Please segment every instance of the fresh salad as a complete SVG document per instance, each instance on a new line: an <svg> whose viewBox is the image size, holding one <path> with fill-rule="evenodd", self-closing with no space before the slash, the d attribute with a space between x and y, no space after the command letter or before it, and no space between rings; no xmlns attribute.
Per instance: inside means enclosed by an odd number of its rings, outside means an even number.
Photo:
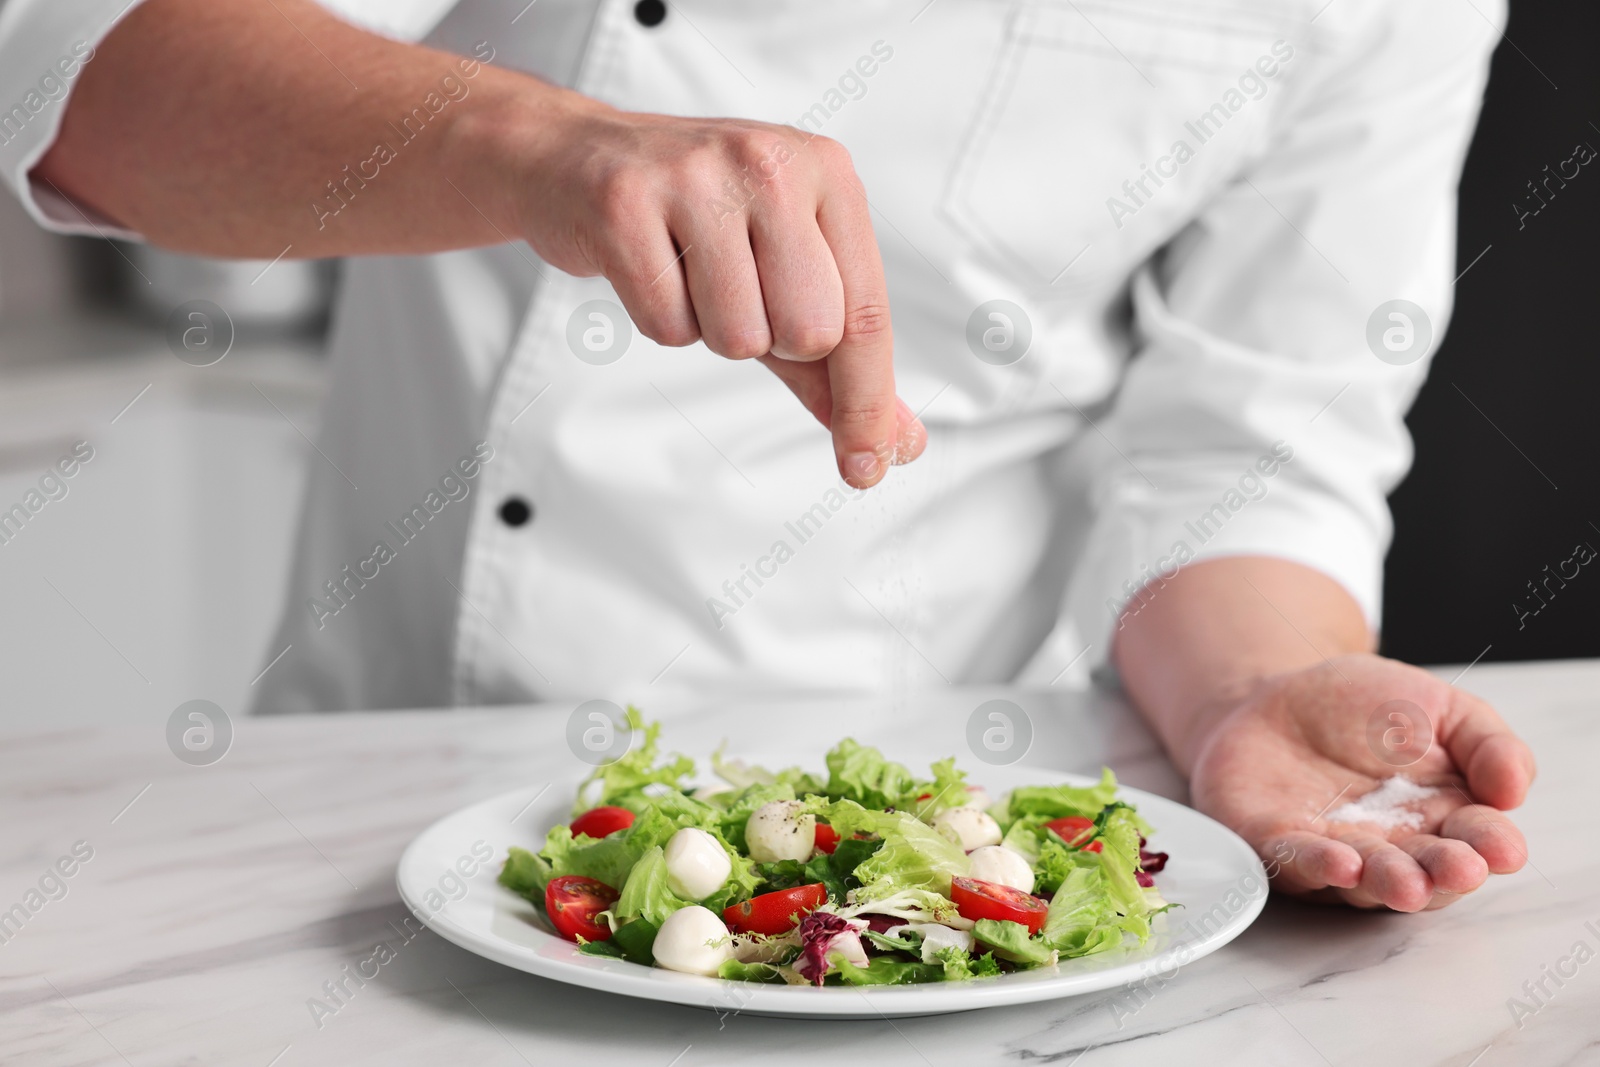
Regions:
<svg viewBox="0 0 1600 1067"><path fill-rule="evenodd" d="M580 786L572 822L552 827L538 853L512 847L498 880L539 908L557 933L587 953L724 979L797 984L868 986L973 979L1039 967L1149 938L1152 918L1169 907L1153 884L1168 856L1144 848L1152 829L1122 800L1109 768L1095 786L1036 785L992 799L949 759L936 761L925 778L848 738L827 754L824 777L796 768L772 771L713 754L712 768L723 784L692 787L695 765L687 756L658 757L659 722L647 725L631 706L627 712L635 743L624 757L596 771Z"/></svg>

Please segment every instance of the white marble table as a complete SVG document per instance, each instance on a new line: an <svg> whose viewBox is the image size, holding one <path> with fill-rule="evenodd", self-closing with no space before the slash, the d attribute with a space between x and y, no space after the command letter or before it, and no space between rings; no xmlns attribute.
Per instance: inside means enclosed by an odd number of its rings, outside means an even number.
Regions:
<svg viewBox="0 0 1600 1067"><path fill-rule="evenodd" d="M752 1063L960 1065L1044 1063L1173 1067L1182 1064L1600 1064L1600 961L1585 962L1559 986L1547 976L1582 941L1600 951L1600 836L1594 828L1600 662L1475 667L1462 683L1496 703L1536 748L1543 775L1519 819L1531 842L1532 866L1441 912L1409 916L1320 909L1274 900L1254 927L1222 952L1186 968L1130 1017L1126 992L915 1021L803 1022L717 1014L572 989L483 961L425 931L407 936L393 878L398 853L420 828L458 806L514 787L570 775L577 769L562 737L569 707L238 720L231 752L212 767L185 766L167 749L161 722L140 730L43 730L0 738L0 910L22 901L60 857L93 851L21 927L0 944L0 1063L36 1067L62 1065L567 1064L657 1067ZM842 702L808 707L819 747L846 732L890 746L909 727L922 742L962 753L965 718L981 700L1005 695L1027 708L1038 730L1027 762L1083 771L1108 760L1129 783L1182 799L1182 786L1136 718L1105 695L972 691L935 693L873 708ZM727 736L736 747L767 748L794 712L730 708L673 715L668 739L691 751ZM307 1003L384 941L395 957L319 1026ZM1541 978L1552 995L1518 1027L1506 1003Z"/></svg>

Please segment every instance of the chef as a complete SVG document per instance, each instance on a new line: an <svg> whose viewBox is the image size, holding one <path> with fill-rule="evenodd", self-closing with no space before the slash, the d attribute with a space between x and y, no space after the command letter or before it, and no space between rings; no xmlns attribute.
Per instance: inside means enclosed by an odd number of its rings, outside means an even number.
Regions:
<svg viewBox="0 0 1600 1067"><path fill-rule="evenodd" d="M1403 418L1451 306L1456 185L1504 6L1432 0L1148 0L1138 5L1062 0L782 0L535 0L385 5L375 33L307 0L7 0L0 8L0 155L5 180L40 225L227 258L349 257L331 331L332 385L311 468L287 611L260 689L263 712L834 691L887 694L949 684L1081 685L1093 674L1115 675L1191 781L1195 803L1247 836L1289 893L1408 911L1441 905L1524 862L1523 840L1508 819L1534 775L1531 753L1478 698L1374 653L1390 491L1411 459ZM1334 801L1375 789L1400 766L1433 787L1419 831L1326 819Z"/></svg>

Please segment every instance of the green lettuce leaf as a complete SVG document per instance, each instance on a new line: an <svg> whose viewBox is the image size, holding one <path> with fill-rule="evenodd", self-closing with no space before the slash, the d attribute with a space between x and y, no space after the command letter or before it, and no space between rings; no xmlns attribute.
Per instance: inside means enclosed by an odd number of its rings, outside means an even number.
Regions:
<svg viewBox="0 0 1600 1067"><path fill-rule="evenodd" d="M1002 825L1007 828L1023 816L1042 816L1047 820L1074 815L1092 819L1114 800L1117 786L1114 775L1109 768L1103 768L1101 780L1097 785L1089 787L1076 787L1067 785L1019 787L1011 792Z"/></svg>
<svg viewBox="0 0 1600 1067"><path fill-rule="evenodd" d="M826 888L830 899L836 904L842 903L849 892L862 884L853 872L883 844L876 840L841 840L832 855L820 853L804 863L788 860L756 865L755 869L760 881L759 891L768 892L821 882Z"/></svg>
<svg viewBox="0 0 1600 1067"><path fill-rule="evenodd" d="M1001 845L1021 854L1032 864L1037 864L1042 844L1046 838L1052 836L1043 826L1051 818L1042 814L1022 816L1011 822L1004 834Z"/></svg>
<svg viewBox="0 0 1600 1067"><path fill-rule="evenodd" d="M750 858L739 853L715 828L708 831L719 840L730 859L731 868L729 876L722 887L701 903L709 909L720 914L726 907L750 899L762 882L756 864Z"/></svg>
<svg viewBox="0 0 1600 1067"><path fill-rule="evenodd" d="M554 876L576 875L595 879L619 891L633 866L643 854L652 848L663 845L679 827L660 810L649 808L639 814L631 827L598 840L582 836L574 838L568 826L559 824L550 830L540 854L549 865Z"/></svg>
<svg viewBox="0 0 1600 1067"><path fill-rule="evenodd" d="M933 779L915 784L913 794L904 798L898 806L915 812L921 819L928 820L941 811L965 805L969 798L965 772L956 767L954 758L946 758L932 764Z"/></svg>
<svg viewBox="0 0 1600 1067"><path fill-rule="evenodd" d="M724 757L725 744L715 751L711 758L713 771L726 782L739 790L754 785L767 785L778 784L787 785L798 795L823 792L825 784L822 779L796 766L774 772L760 766Z"/></svg>
<svg viewBox="0 0 1600 1067"><path fill-rule="evenodd" d="M956 767L954 758L941 759L931 766L932 778L919 778L903 765L885 758L879 750L846 738L825 757L830 776L821 791L834 800L849 800L869 809L891 808L912 812L926 820L940 811L965 804L968 799L965 772Z"/></svg>
<svg viewBox="0 0 1600 1067"><path fill-rule="evenodd" d="M658 740L661 724L657 722L646 725L638 709L630 705L626 710L627 724L637 742L623 756L611 763L595 769L578 788L573 815L578 815L593 807L605 805L628 806L622 802L640 795L647 785L664 785L681 792L684 787L683 780L695 772L694 760L680 755L657 767Z"/></svg>
<svg viewBox="0 0 1600 1067"><path fill-rule="evenodd" d="M1027 927L1019 923L1006 920L981 919L976 922L973 932L975 939L991 947L1000 958L1033 965L1046 965L1054 961L1056 954L1052 948L1041 941L1030 937Z"/></svg>
<svg viewBox="0 0 1600 1067"><path fill-rule="evenodd" d="M907 768L884 757L879 750L846 738L827 754L825 761L830 774L824 790L830 798L849 800L867 808L880 809L899 805L916 784L915 778Z"/></svg>
<svg viewBox="0 0 1600 1067"><path fill-rule="evenodd" d="M1106 807L1097 818L1098 835L1103 844L1101 868L1111 905L1123 917L1121 926L1143 941L1149 937L1150 904L1142 888L1138 885L1135 873L1139 866L1139 839L1149 828L1132 807L1117 802Z"/></svg>
<svg viewBox="0 0 1600 1067"><path fill-rule="evenodd" d="M676 896L668 886L667 866L662 847L656 846L648 850L633 866L621 890L621 894L612 911L617 921L623 923L642 917L659 927L670 914L693 903Z"/></svg>
<svg viewBox="0 0 1600 1067"><path fill-rule="evenodd" d="M965 853L958 846L912 815L902 811L888 812L868 810L850 799L820 805L819 812L841 836L841 847L857 833L874 834L881 840L881 846L855 868L854 875L863 885L855 894L858 900L888 896L905 889L924 889L947 895L952 877L967 874L970 865Z"/></svg>
<svg viewBox="0 0 1600 1067"><path fill-rule="evenodd" d="M853 986L878 986L908 984L941 980L944 976L944 967L940 964L926 964L919 961L905 961L886 955L873 958L866 967L855 966L836 952L829 955L829 960L844 983Z"/></svg>
<svg viewBox="0 0 1600 1067"><path fill-rule="evenodd" d="M1041 938L1065 956L1086 955L1121 945L1125 933L1133 934L1142 942L1149 938L1151 918L1161 909L1153 909L1145 890L1138 885L1134 873L1138 863L1138 841L1147 826L1132 808L1118 802L1107 806L1097 817L1097 834L1103 845L1100 853L1069 849L1053 835L1042 846L1037 866L1039 889L1054 893Z"/></svg>
<svg viewBox="0 0 1600 1067"><path fill-rule="evenodd" d="M735 960L727 960L719 968L719 977L728 980L784 984L785 980L777 967L772 964L759 962L745 963Z"/></svg>
<svg viewBox="0 0 1600 1067"><path fill-rule="evenodd" d="M1106 889L1102 865L1096 853L1076 853L1082 860L1067 870L1053 897L1041 936L1042 941L1066 957L1084 956L1118 946L1122 943L1124 932Z"/></svg>
<svg viewBox="0 0 1600 1067"><path fill-rule="evenodd" d="M719 824L723 814L722 809L682 792L658 791L653 793L635 793L614 799L615 806L627 808L637 816L649 811L657 811L678 827L691 826L706 828Z"/></svg>
<svg viewBox="0 0 1600 1067"><path fill-rule="evenodd" d="M951 945L934 953L935 960L943 967L945 981L956 981L976 978L997 976L1002 972L992 952L986 953L974 959L968 951L958 946Z"/></svg>
<svg viewBox="0 0 1600 1067"><path fill-rule="evenodd" d="M886 951L899 951L908 952L920 958L922 937L907 924L893 928L889 933L879 933L867 928L859 933L861 937L877 947Z"/></svg>
<svg viewBox="0 0 1600 1067"><path fill-rule="evenodd" d="M603 941L587 941L580 938L578 950L582 954L619 959L626 959L623 950L609 940Z"/></svg>
<svg viewBox="0 0 1600 1067"><path fill-rule="evenodd" d="M1085 867L1098 869L1100 862L1096 854L1069 847L1051 833L1041 844L1033 861L1035 876L1034 892L1046 896L1054 895L1072 872Z"/></svg>
<svg viewBox="0 0 1600 1067"><path fill-rule="evenodd" d="M654 941L659 929L659 925L646 919L640 918L619 927L614 931L609 943L615 944L626 960L646 966L652 966L655 962L652 950Z"/></svg>
<svg viewBox="0 0 1600 1067"><path fill-rule="evenodd" d="M538 857L514 849L500 878L514 890L523 885L541 894L551 877L574 875L592 878L623 892L636 864L649 852L661 849L678 829L697 826L716 837L730 858L731 872L726 884L704 904L716 910L749 898L760 881L754 863L721 834L718 810L681 794L666 794L640 807L631 827L598 840L581 835L575 838L566 824L552 827ZM642 882L628 902L636 907L644 907L646 882ZM639 913L618 913L624 918Z"/></svg>
<svg viewBox="0 0 1600 1067"><path fill-rule="evenodd" d="M508 849L508 856L498 878L500 884L542 907L547 883L554 877L551 866L546 860L524 849L514 846Z"/></svg>

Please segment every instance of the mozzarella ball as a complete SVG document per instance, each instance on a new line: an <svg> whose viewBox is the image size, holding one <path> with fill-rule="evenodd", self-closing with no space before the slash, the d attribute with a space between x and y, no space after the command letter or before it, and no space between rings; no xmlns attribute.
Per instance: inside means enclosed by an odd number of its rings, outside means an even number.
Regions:
<svg viewBox="0 0 1600 1067"><path fill-rule="evenodd" d="M971 806L961 806L943 811L933 817L931 824L939 833L967 852L981 847L996 845L1002 840L1002 833L996 820L979 808Z"/></svg>
<svg viewBox="0 0 1600 1067"><path fill-rule="evenodd" d="M970 865L969 876L975 879L1012 887L1031 894L1034 884L1034 876L1030 865L1026 859L1015 851L996 845L977 848L969 856Z"/></svg>
<svg viewBox="0 0 1600 1067"><path fill-rule="evenodd" d="M937 923L908 923L910 929L915 931L923 938L920 953L923 962L928 963L934 962L936 953L944 948L955 947L970 953L975 945L975 937L970 931L958 930Z"/></svg>
<svg viewBox="0 0 1600 1067"><path fill-rule="evenodd" d="M749 818L746 825L746 846L751 859L759 863L787 860L806 861L813 853L815 834L815 817L803 812L804 804L797 800L771 801L755 811Z"/></svg>
<svg viewBox="0 0 1600 1067"><path fill-rule="evenodd" d="M674 894L684 899L697 901L705 899L721 888L731 873L731 861L726 851L713 835L699 828L687 827L677 831L664 847L668 886Z"/></svg>
<svg viewBox="0 0 1600 1067"><path fill-rule="evenodd" d="M667 969L692 974L715 976L723 963L735 957L732 939L727 928L718 916L702 906L692 905L674 912L665 919L658 932L652 949L657 966Z"/></svg>

